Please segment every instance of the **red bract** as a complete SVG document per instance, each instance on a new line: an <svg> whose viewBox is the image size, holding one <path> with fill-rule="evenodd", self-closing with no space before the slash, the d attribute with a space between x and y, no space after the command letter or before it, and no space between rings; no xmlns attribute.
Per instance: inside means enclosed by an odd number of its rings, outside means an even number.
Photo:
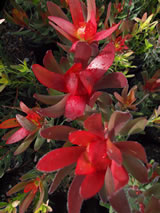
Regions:
<svg viewBox="0 0 160 213"><path fill-rule="evenodd" d="M47 87L66 93L66 95L62 97L61 101L56 104L48 108L39 110L39 114L40 113L46 116L53 117L58 117L64 114L68 118L72 120L78 117L83 115L85 110L86 105L93 107L94 103L98 97L101 93L96 90L107 88L107 84L111 85L110 89L111 88L115 86L119 87L123 87L127 85L127 81L123 74L119 73L114 73L107 76L103 76L107 69L111 66L114 59L114 45L110 42L99 54L96 58L92 60L90 64L84 70L81 63L77 63L72 66L64 75L62 72L57 73L49 71L49 70L37 64L33 64L32 68L35 75L40 82ZM52 60L51 59L51 52L47 52L44 65L52 70L50 65ZM58 69L55 70L58 71Z"/></svg>
<svg viewBox="0 0 160 213"><path fill-rule="evenodd" d="M99 32L97 32L96 13L96 9L95 0L87 0L87 9L87 14L85 14L86 11L83 11L83 10L85 6L81 4L80 0L69 0L68 2L73 22L73 24L69 22L67 18L62 15L63 11L57 15L55 14L54 10L54 4L53 4L49 2L48 5L48 10L51 10L50 6L51 8L52 6L52 13L49 13L53 15L48 17L50 21L49 23L60 33L69 40L73 43L73 45L71 49L74 50L77 42L80 41L84 41L89 43L90 44L93 42L97 42L106 38L109 36L118 28L119 24L106 30L103 30Z"/></svg>
<svg viewBox="0 0 160 213"><path fill-rule="evenodd" d="M37 194L36 193L38 190L40 182L41 181L39 177L38 177L33 181L29 182L24 188L24 193L32 192L33 194Z"/></svg>
<svg viewBox="0 0 160 213"><path fill-rule="evenodd" d="M93 114L84 121L84 127L89 131L81 130L70 132L69 137L70 142L76 146L60 148L52 151L41 158L36 166L38 170L45 172L52 172L76 163L75 174L76 176L72 183L69 192L68 199L69 212L72 213L75 208L77 213L79 212L82 201L82 198L87 199L93 196L100 191L102 187L106 187L108 198L113 197L115 193L124 187L128 182L128 174L126 169L141 182L147 181L147 170L141 161L147 163L145 151L141 145L136 142L130 141L114 142L115 136L119 134L120 130L125 126L131 117L130 113L115 111L111 116L108 124L103 125L101 115L99 114ZM40 134L50 137L50 130L42 130ZM73 198L73 189L76 194ZM126 168L123 166L123 161L126 166ZM53 138L57 138L54 135ZM76 200L78 196L78 201Z"/></svg>
<svg viewBox="0 0 160 213"><path fill-rule="evenodd" d="M27 25L28 16L27 15L22 9L19 10L15 8L12 10L12 16L14 17L12 17L7 14L9 17L14 23L23 27L26 27Z"/></svg>
<svg viewBox="0 0 160 213"><path fill-rule="evenodd" d="M5 129L18 127L18 131L17 129L12 135L7 138L7 140L6 144L10 144L15 143L23 139L28 136L35 135L36 133L42 126L44 118L34 111L36 111L36 108L30 109L22 102L21 101L20 106L21 110L27 114L26 118L20 115L16 115L16 118L9 119L1 123L0 126L1 129ZM5 139L5 136L4 137Z"/></svg>
<svg viewBox="0 0 160 213"><path fill-rule="evenodd" d="M135 93L137 89L137 86L132 87L129 92L128 94L128 86L126 87L122 90L121 96L116 92L115 91L114 95L119 102L118 105L119 105L121 109L127 109L127 108L132 110L136 110L136 104L133 103L136 101Z"/></svg>
<svg viewBox="0 0 160 213"><path fill-rule="evenodd" d="M144 78L144 85L143 87L146 92L156 92L160 91L160 70L155 71L157 72L151 77L153 78L148 79Z"/></svg>
<svg viewBox="0 0 160 213"><path fill-rule="evenodd" d="M122 36L117 37L115 41L114 40L115 46L115 51L118 52L122 52L123 50L127 50L128 48L128 47L125 43L125 42L130 36L131 35L126 35L126 37L125 35L123 39Z"/></svg>

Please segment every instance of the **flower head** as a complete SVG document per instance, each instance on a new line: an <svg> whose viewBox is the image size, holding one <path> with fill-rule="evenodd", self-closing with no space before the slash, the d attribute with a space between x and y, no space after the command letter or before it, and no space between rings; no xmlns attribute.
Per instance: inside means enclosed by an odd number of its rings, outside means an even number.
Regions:
<svg viewBox="0 0 160 213"><path fill-rule="evenodd" d="M128 94L128 86L126 87L122 90L121 96L116 92L115 91L114 95L119 102L118 105L121 107L119 108L125 109L129 109L136 110L136 104L133 103L136 101L135 93L137 89L137 86L132 87L129 92Z"/></svg>
<svg viewBox="0 0 160 213"><path fill-rule="evenodd" d="M151 77L153 78L148 79L144 79L144 84L143 89L147 92L156 92L160 91L160 70L155 71L157 72Z"/></svg>
<svg viewBox="0 0 160 213"><path fill-rule="evenodd" d="M88 0L87 3L87 15L83 9L82 5L80 1L81 0L69 0L68 2L73 22L73 23L69 22L67 17L66 17L62 11L57 14L54 10L55 5L50 3L49 1L48 6L48 10L50 10L51 12L51 8L52 8L51 16L48 17L50 21L49 23L60 33L69 40L73 43L71 50L75 51L75 47L78 41L82 41L87 42L90 44L93 42L97 42L106 38L109 36L118 28L119 24L115 25L115 26L108 29L97 32L96 11L96 9L95 0ZM58 10L62 10L59 7Z"/></svg>
<svg viewBox="0 0 160 213"><path fill-rule="evenodd" d="M12 135L7 138L7 140L6 144L10 144L15 143L25 138L36 134L42 126L44 121L44 117L39 115L36 111L38 109L36 108L30 109L22 102L20 102L20 109L28 115L25 117L18 114L17 116L16 114L16 118L12 118L5 121L0 124L0 129L17 128L19 129L12 134ZM6 138L5 135L4 138Z"/></svg>
<svg viewBox="0 0 160 213"><path fill-rule="evenodd" d="M114 45L110 42L99 54L97 57L93 59L89 65L84 69L82 63L75 63L65 74L59 69L52 69L51 64L53 65L53 55L51 55L51 52L47 52L45 58L44 62L45 67L49 68L49 70L37 64L33 64L32 68L35 75L40 82L47 87L65 93L65 95L61 97L61 101L54 105L45 109L41 109L37 112L45 116L54 117L58 117L64 114L68 118L72 120L83 115L87 104L88 105L93 108L94 103L101 93L98 90L109 84L114 87L124 87L127 83L126 78L120 73L108 75L103 78L104 74L111 65L114 59ZM55 70L57 71L55 74Z"/></svg>

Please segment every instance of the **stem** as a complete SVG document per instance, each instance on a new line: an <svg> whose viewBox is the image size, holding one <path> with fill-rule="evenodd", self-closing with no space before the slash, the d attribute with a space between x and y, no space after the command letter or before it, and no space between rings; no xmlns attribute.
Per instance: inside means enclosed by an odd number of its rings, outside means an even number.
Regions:
<svg viewBox="0 0 160 213"><path fill-rule="evenodd" d="M140 101L135 104L138 105L142 102L145 100L143 99L146 99L149 95L149 93L147 93Z"/></svg>

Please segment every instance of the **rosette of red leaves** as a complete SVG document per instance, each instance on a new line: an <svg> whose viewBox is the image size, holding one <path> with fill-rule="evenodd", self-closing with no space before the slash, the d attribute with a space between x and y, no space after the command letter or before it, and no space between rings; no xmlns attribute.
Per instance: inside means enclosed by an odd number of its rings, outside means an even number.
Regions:
<svg viewBox="0 0 160 213"><path fill-rule="evenodd" d="M73 23L70 22L67 17L63 12L58 5L55 4L51 2L47 2L48 10L51 15L51 16L48 17L50 21L49 20L50 25L54 27L57 31L73 43L71 50L73 50L74 51L76 46L79 41L83 41L88 43L90 44L94 42L97 42L104 39L108 37L118 28L119 24L116 25L108 29L97 32L96 11L96 7L95 0L87 0L87 9L86 7L84 3L83 3L79 0L69 0L68 2L73 22Z"/></svg>
<svg viewBox="0 0 160 213"><path fill-rule="evenodd" d="M40 159L36 167L39 170L43 172L51 172L59 170L58 174L55 178L55 183L59 182L57 179L59 175L60 179L69 173L66 172L72 168L76 162L75 176L69 190L68 197L68 205L69 213L78 213L80 209L83 200L91 197L99 192L102 200L106 200L106 193L113 207L117 210L121 207L116 204L123 197L123 201L127 203L127 199L123 191L123 187L128 183L128 171L141 182L147 182L147 170L143 163L147 163L146 155L143 147L138 143L134 141L127 141L115 142L115 138L131 118L130 113L126 112L115 111L111 116L108 124L103 124L102 119L100 114L93 114L84 121L84 128L87 130L72 130L62 126L56 126L45 129L41 131L42 137L53 139L65 139L70 141L75 146L59 148L49 152ZM128 213L131 213L128 202L126 207ZM53 188L56 188L53 182Z"/></svg>
<svg viewBox="0 0 160 213"><path fill-rule="evenodd" d="M99 90L106 88L119 88L123 87L127 85L127 81L125 77L122 73L112 73L108 75L104 76L104 74L111 65L114 59L114 45L110 42L99 54L98 56L94 58L88 66L84 69L82 63L76 63L65 73L63 73L57 63L56 63L51 51L47 52L45 56L44 61L45 68L35 63L32 67L34 73L38 80L44 85L49 88L55 89L55 90L66 93L65 96L61 96L50 99L44 96L34 95L38 99L50 104L56 102L58 103L47 108L41 109L37 112L45 116L52 117L58 117L64 114L68 118L72 120L83 115L87 104L88 105L93 108L94 103L101 93ZM82 59L82 56L79 57Z"/></svg>
<svg viewBox="0 0 160 213"><path fill-rule="evenodd" d="M41 128L43 124L44 120L44 117L39 115L36 111L38 109L36 108L29 109L23 102L20 102L20 108L23 112L27 114L27 116L25 117L19 114L16 115L16 118L12 118L5 121L0 124L0 129L4 129L15 128L7 133L3 136L3 139L6 140L6 144L12 144L21 141L22 139L26 139L22 142L24 143L25 141L25 146L19 148L15 153L16 154L18 154L25 150L35 138L37 133Z"/></svg>

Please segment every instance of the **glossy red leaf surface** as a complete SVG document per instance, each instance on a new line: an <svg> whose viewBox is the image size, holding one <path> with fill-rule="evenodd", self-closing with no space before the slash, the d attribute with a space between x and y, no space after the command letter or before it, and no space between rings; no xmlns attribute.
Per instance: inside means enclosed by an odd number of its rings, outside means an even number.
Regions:
<svg viewBox="0 0 160 213"><path fill-rule="evenodd" d="M38 64L34 64L32 67L32 69L36 77L40 82L41 83L45 86L49 88L51 88L59 91L64 92L66 91L64 77L63 75L56 73L50 71Z"/></svg>
<svg viewBox="0 0 160 213"><path fill-rule="evenodd" d="M120 23L118 24L115 25L115 26L108 28L110 29L99 31L101 32L97 32L93 38L94 41L99 41L104 39L108 37L119 27Z"/></svg>
<svg viewBox="0 0 160 213"><path fill-rule="evenodd" d="M76 46L75 51L74 62L77 63L81 63L83 66L84 69L88 64L88 60L90 59L92 52L91 46L88 43L84 42L78 42Z"/></svg>
<svg viewBox="0 0 160 213"><path fill-rule="evenodd" d="M39 171L46 172L52 172L74 163L75 163L81 154L84 150L84 148L82 147L74 146L76 147L71 147L59 148L52 151L51 151L42 157L39 161L36 167Z"/></svg>
<svg viewBox="0 0 160 213"><path fill-rule="evenodd" d="M12 118L10 119L9 119L5 121L0 124L0 129L5 129L12 128L20 126L20 125L17 120L16 118Z"/></svg>
<svg viewBox="0 0 160 213"><path fill-rule="evenodd" d="M78 85L78 79L76 74L74 73L69 73L65 75L65 80L67 91L73 95L75 95L77 91Z"/></svg>
<svg viewBox="0 0 160 213"><path fill-rule="evenodd" d="M29 108L28 108L21 100L20 105L21 110L27 114L33 111Z"/></svg>
<svg viewBox="0 0 160 213"><path fill-rule="evenodd" d="M66 38L71 41L74 42L76 41L76 38L67 33L61 28L55 24L53 22L49 21L49 24L54 28L61 34ZM65 49L68 50L65 48L67 47L61 44L61 46L60 43L58 44L59 46L63 47L64 51Z"/></svg>
<svg viewBox="0 0 160 213"><path fill-rule="evenodd" d="M81 5L80 0L70 0L68 1L71 14L73 22L73 23L75 26L77 28L81 25L79 24L84 22L84 20L83 13Z"/></svg>
<svg viewBox="0 0 160 213"><path fill-rule="evenodd" d="M125 76L121 73L113 73L106 75L96 83L95 88L97 90L109 88L122 88L126 86L127 86L128 82Z"/></svg>
<svg viewBox="0 0 160 213"><path fill-rule="evenodd" d="M65 117L66 117L72 120L76 119L78 117L82 116L84 113L86 105L86 98L82 96L69 96L67 99L65 109Z"/></svg>
<svg viewBox="0 0 160 213"><path fill-rule="evenodd" d="M87 0L87 21L89 21L91 17L92 12L95 18L96 16L96 5L95 0Z"/></svg>
<svg viewBox="0 0 160 213"><path fill-rule="evenodd" d="M53 22L57 25L65 32L71 36L74 36L75 34L75 30L76 30L73 24L70 22L64 19L58 17L52 16L47 17L49 18L49 20Z"/></svg>
<svg viewBox="0 0 160 213"><path fill-rule="evenodd" d="M87 154L85 151L84 153L82 153L77 162L77 164L75 172L76 175L80 175L93 174L91 173L96 172L96 170L89 160L88 161Z"/></svg>
<svg viewBox="0 0 160 213"><path fill-rule="evenodd" d="M68 140L69 133L76 131L78 130L76 129L68 126L62 125L57 125L52 127L46 128L41 130L40 135L45 138L49 139L66 141Z"/></svg>
<svg viewBox="0 0 160 213"><path fill-rule="evenodd" d="M43 59L43 63L44 65L47 69L56 73L63 73L60 67L52 53L52 50L48 50L45 55Z"/></svg>
<svg viewBox="0 0 160 213"><path fill-rule="evenodd" d="M85 71L80 72L79 75L80 79L82 83L89 95L91 95L93 90L93 88L95 81L94 77L90 71L85 70Z"/></svg>
<svg viewBox="0 0 160 213"><path fill-rule="evenodd" d="M84 176L75 176L75 177L72 182L69 189L68 194L68 212L71 213L80 213L81 206L83 201L83 198L81 197L79 192L81 184L84 178Z"/></svg>
<svg viewBox="0 0 160 213"><path fill-rule="evenodd" d="M31 131L29 131L24 128L21 128L14 133L14 134L9 137L6 143L7 144L12 144L17 142L25 138L30 132Z"/></svg>
<svg viewBox="0 0 160 213"><path fill-rule="evenodd" d="M97 68L98 69L100 73L98 77L97 79L99 79L99 76L101 77L104 73L105 70L106 72L111 65L112 65L114 58L115 54L115 50L114 46L111 42L105 46L103 50L101 50L101 51L97 57L92 60L88 67L88 69L93 69L93 74ZM103 69L103 74L101 73L102 71Z"/></svg>
<svg viewBox="0 0 160 213"><path fill-rule="evenodd" d="M83 130L80 130L70 133L69 138L70 142L77 145L82 146L86 146L90 143L94 141L96 137L95 135L89 132Z"/></svg>
<svg viewBox="0 0 160 213"><path fill-rule="evenodd" d="M118 147L119 148L121 152L126 154L137 158L141 160L145 163L147 163L147 158L145 150L143 146L137 142L133 141L125 141L123 142L118 142L116 143L116 147Z"/></svg>
<svg viewBox="0 0 160 213"><path fill-rule="evenodd" d="M112 143L109 138L107 141L107 153L110 159L114 160L118 165L122 165L122 160L123 162L121 151L117 148L116 144Z"/></svg>
<svg viewBox="0 0 160 213"><path fill-rule="evenodd" d="M109 121L108 126L109 138L112 140L120 131L124 126L131 118L131 114L128 112L114 111L111 116Z"/></svg>
<svg viewBox="0 0 160 213"><path fill-rule="evenodd" d="M80 189L80 193L82 197L82 198L86 199L90 198L98 193L102 187L104 183L104 177L105 173L101 172L95 172L97 173L90 174L86 176L85 177L85 178L81 185Z"/></svg>
<svg viewBox="0 0 160 213"><path fill-rule="evenodd" d="M119 190L125 186L127 183L128 185L129 178L128 174L124 167L123 166L119 166L115 161L112 161L111 167L111 171L113 176L114 182L114 186L115 192Z"/></svg>
<svg viewBox="0 0 160 213"><path fill-rule="evenodd" d="M87 129L88 131L93 133L101 137L104 137L104 126L103 126L101 114L97 113L96 113L94 114L93 114L87 118L84 122L84 126L86 130Z"/></svg>

